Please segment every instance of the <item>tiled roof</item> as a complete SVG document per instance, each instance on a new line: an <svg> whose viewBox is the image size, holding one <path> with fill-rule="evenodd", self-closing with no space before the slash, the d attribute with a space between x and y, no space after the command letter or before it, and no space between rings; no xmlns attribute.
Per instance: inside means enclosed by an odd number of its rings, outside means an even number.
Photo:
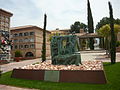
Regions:
<svg viewBox="0 0 120 90"><path fill-rule="evenodd" d="M19 30L24 29L35 28L43 30L43 29L37 26L29 25L26 25L24 26L13 27L9 29L11 30ZM47 30L45 30L48 32L51 32Z"/></svg>
<svg viewBox="0 0 120 90"><path fill-rule="evenodd" d="M0 11L8 14L11 16L14 15L12 13L7 11L0 8Z"/></svg>
<svg viewBox="0 0 120 90"><path fill-rule="evenodd" d="M58 31L69 31L71 29L59 29L61 30L57 29L59 30L51 30L51 32Z"/></svg>
<svg viewBox="0 0 120 90"><path fill-rule="evenodd" d="M32 25L28 25L24 26L12 27L9 29L12 30L23 29L27 28L36 27Z"/></svg>
<svg viewBox="0 0 120 90"><path fill-rule="evenodd" d="M96 33L77 33L74 35L76 35L81 38L90 38L91 37L96 38L103 37L101 36Z"/></svg>

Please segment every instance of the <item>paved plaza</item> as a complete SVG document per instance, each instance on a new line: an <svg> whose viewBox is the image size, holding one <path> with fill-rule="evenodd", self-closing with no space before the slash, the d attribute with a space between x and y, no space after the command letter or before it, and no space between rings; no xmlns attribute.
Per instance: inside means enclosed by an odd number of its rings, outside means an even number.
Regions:
<svg viewBox="0 0 120 90"><path fill-rule="evenodd" d="M89 51L80 51L81 55L81 57L82 61L91 60L89 61L94 60L99 60L105 62L110 62L110 58L108 58L107 54L106 56L106 51L104 50L97 50L91 51L87 50ZM12 70L17 67L20 67L31 64L38 62L42 61L41 60L39 57L38 59L26 60L18 62L12 62L7 64L1 65L1 69L3 72L4 73ZM36 90L34 89L28 89L24 88L26 89L21 88L13 87L12 86L0 85L0 90ZM119 62L120 62L120 53L117 53L116 56L116 61ZM46 58L49 59L51 58Z"/></svg>
<svg viewBox="0 0 120 90"><path fill-rule="evenodd" d="M40 62L40 59L35 59L31 60L26 60L18 62L12 62L7 64L1 65L1 69L3 72L4 73L12 70L17 67L20 67L31 64L38 62Z"/></svg>
<svg viewBox="0 0 120 90"><path fill-rule="evenodd" d="M107 54L106 56L106 51L104 50L97 50L91 51L87 50L89 51L80 51L81 55L81 59L82 61L91 60L89 61L94 60L99 60L105 62L110 62L110 58L108 58ZM10 71L17 67L20 67L31 64L38 62L42 61L41 60L39 57L38 59L26 60L18 62L12 62L8 64L1 65L1 70L4 72L2 73ZM116 61L119 62L120 62L120 53L117 53L116 56ZM51 58L46 58L49 59Z"/></svg>
<svg viewBox="0 0 120 90"><path fill-rule="evenodd" d="M81 53L81 57L82 61L88 60L92 61L90 60L99 60L103 62L111 62L109 57L108 56L107 54L106 56L106 51L104 50L95 50L91 51L89 50L87 51L80 51ZM116 54L116 62L120 62L120 52L119 52L117 53Z"/></svg>

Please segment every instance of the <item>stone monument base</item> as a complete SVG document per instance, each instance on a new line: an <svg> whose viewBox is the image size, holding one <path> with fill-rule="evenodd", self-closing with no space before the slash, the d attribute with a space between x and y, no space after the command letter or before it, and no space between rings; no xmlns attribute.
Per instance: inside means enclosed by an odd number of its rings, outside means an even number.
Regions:
<svg viewBox="0 0 120 90"><path fill-rule="evenodd" d="M72 83L70 82L75 83L89 83L102 84L106 84L107 82L105 75L104 70L42 70L26 69L13 69L13 71L11 77L14 78L19 78L23 79L36 80L48 81L55 82L67 82Z"/></svg>

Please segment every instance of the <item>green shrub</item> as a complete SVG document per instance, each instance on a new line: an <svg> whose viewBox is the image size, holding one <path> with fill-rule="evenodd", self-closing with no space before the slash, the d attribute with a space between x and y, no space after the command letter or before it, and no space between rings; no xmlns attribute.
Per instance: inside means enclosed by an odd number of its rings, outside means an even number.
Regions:
<svg viewBox="0 0 120 90"><path fill-rule="evenodd" d="M21 51L17 50L16 52L15 50L15 57L22 57L22 55Z"/></svg>

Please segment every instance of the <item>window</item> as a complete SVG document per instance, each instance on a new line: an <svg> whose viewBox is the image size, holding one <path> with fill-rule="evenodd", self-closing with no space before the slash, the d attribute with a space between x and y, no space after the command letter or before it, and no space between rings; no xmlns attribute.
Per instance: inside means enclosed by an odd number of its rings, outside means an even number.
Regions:
<svg viewBox="0 0 120 90"><path fill-rule="evenodd" d="M12 35L11 33L10 38L13 38L13 34Z"/></svg>
<svg viewBox="0 0 120 90"><path fill-rule="evenodd" d="M5 23L5 27L9 27L9 24L7 23Z"/></svg>
<svg viewBox="0 0 120 90"><path fill-rule="evenodd" d="M4 20L4 16L3 17L2 15L1 20Z"/></svg>
<svg viewBox="0 0 120 90"><path fill-rule="evenodd" d="M30 39L26 38L25 37L24 42L29 42L29 40Z"/></svg>
<svg viewBox="0 0 120 90"><path fill-rule="evenodd" d="M35 48L35 46L36 45L32 44L31 43L30 48Z"/></svg>
<svg viewBox="0 0 120 90"><path fill-rule="evenodd" d="M19 36L23 36L23 33L19 33Z"/></svg>
<svg viewBox="0 0 120 90"><path fill-rule="evenodd" d="M34 32L30 32L30 35L34 35Z"/></svg>
<svg viewBox="0 0 120 90"><path fill-rule="evenodd" d="M30 33L26 32L25 31L24 36L28 36L29 34Z"/></svg>
<svg viewBox="0 0 120 90"><path fill-rule="evenodd" d="M14 39L15 44L17 41L18 43L18 39Z"/></svg>
<svg viewBox="0 0 120 90"><path fill-rule="evenodd" d="M19 34L14 34L14 37L17 37L18 35Z"/></svg>
<svg viewBox="0 0 120 90"><path fill-rule="evenodd" d="M34 38L32 38L28 40L31 42L34 42Z"/></svg>
<svg viewBox="0 0 120 90"><path fill-rule="evenodd" d="M1 22L1 25L4 25L4 22Z"/></svg>
<svg viewBox="0 0 120 90"><path fill-rule="evenodd" d="M23 42L23 39L19 39L19 42Z"/></svg>
<svg viewBox="0 0 120 90"><path fill-rule="evenodd" d="M23 49L23 45L19 45L19 49Z"/></svg>
<svg viewBox="0 0 120 90"><path fill-rule="evenodd" d="M4 27L1 27L1 30L4 30Z"/></svg>
<svg viewBox="0 0 120 90"><path fill-rule="evenodd" d="M6 27L5 30L8 31L10 29Z"/></svg>
<svg viewBox="0 0 120 90"><path fill-rule="evenodd" d="M19 47L16 45L15 44L14 49L17 49Z"/></svg>
<svg viewBox="0 0 120 90"><path fill-rule="evenodd" d="M7 16L6 19L7 23L9 20L9 18Z"/></svg>
<svg viewBox="0 0 120 90"><path fill-rule="evenodd" d="M24 48L29 48L29 46L28 45L24 45Z"/></svg>

